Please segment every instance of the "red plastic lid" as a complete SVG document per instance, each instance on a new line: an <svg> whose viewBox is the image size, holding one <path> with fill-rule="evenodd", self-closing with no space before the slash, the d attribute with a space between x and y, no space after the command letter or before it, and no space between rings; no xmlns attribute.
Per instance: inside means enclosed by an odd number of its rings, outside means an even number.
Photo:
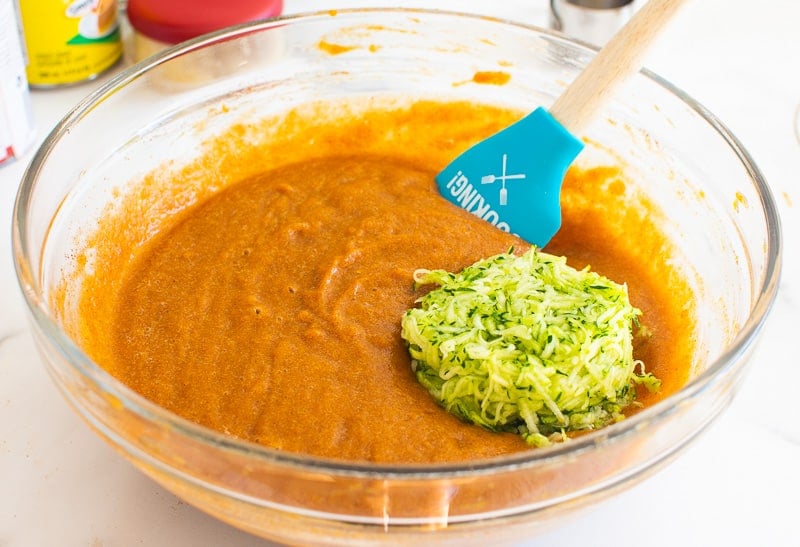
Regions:
<svg viewBox="0 0 800 547"><path fill-rule="evenodd" d="M283 0L127 0L127 15L131 25L138 32L154 40L170 44L175 44L227 26L280 15L283 7Z"/></svg>

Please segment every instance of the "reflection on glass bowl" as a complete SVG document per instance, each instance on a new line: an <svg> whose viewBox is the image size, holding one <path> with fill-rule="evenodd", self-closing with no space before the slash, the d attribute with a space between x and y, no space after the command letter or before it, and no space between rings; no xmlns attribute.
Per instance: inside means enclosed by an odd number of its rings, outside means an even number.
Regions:
<svg viewBox="0 0 800 547"><path fill-rule="evenodd" d="M799 102L795 112L794 122L794 126L795 136L799 144L800 142L800 104Z"/></svg>

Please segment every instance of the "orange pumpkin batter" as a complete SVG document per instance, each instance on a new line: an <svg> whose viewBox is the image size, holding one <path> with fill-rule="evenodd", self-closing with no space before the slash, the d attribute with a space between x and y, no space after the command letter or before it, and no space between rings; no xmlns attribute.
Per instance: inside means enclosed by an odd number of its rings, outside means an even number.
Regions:
<svg viewBox="0 0 800 547"><path fill-rule="evenodd" d="M518 114L478 105L419 102L411 107L381 108L364 112L301 110L260 125L269 138L253 144L258 128L238 126L211 144L196 168L173 173L167 182L155 175L140 184L144 190L107 215L90 241L101 275L87 274L82 281L80 338L89 355L130 387L177 414L230 435L289 451L357 461L416 462L470 460L530 449L518 436L492 433L460 421L440 408L416 381L400 334L400 316L420 295L412 290L412 272L418 268L457 270L474 261L525 244L439 197L432 178L461 149L512 120ZM664 382L659 395L639 394L644 405L677 390L686 380L693 346L689 287L667 266L666 243L654 225L648 203L633 208L625 200L625 183L617 169L602 168L586 171L572 170L564 183L564 227L545 250L567 256L573 266L587 265L618 282L628 282L632 303L641 309L648 336L638 336L634 355ZM193 203L183 204L187 182L213 162L218 175ZM141 207L179 212L162 215L156 230L142 228Z"/></svg>

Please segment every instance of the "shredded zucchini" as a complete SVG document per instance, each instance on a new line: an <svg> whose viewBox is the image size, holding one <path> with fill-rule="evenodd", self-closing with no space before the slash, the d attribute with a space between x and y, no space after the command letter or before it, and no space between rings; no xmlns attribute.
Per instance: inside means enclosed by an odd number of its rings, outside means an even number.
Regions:
<svg viewBox="0 0 800 547"><path fill-rule="evenodd" d="M416 270L415 289L428 284L440 285L418 300L419 306L408 310L403 316L401 333L408 346L416 378L444 408L463 419L494 431L510 431L522 435L528 443L541 447L556 439L566 439L566 432L597 428L622 419L622 410L634 401L636 382L656 391L661 382L644 371L644 365L632 357L633 328L641 312L630 304L626 288L586 268L579 271L567 265L565 259L533 249L518 257L511 251L478 262L455 274L440 270Z"/></svg>

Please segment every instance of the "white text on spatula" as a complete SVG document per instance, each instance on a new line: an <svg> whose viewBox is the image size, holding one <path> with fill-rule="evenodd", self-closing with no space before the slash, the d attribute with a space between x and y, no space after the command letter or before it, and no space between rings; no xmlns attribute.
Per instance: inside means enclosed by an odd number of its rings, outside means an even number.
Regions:
<svg viewBox="0 0 800 547"><path fill-rule="evenodd" d="M510 226L505 222L500 220L500 215L492 209L475 187L474 188L467 178L460 169L452 179L447 182L446 187L451 194L462 208L499 228L504 231L510 232Z"/></svg>

